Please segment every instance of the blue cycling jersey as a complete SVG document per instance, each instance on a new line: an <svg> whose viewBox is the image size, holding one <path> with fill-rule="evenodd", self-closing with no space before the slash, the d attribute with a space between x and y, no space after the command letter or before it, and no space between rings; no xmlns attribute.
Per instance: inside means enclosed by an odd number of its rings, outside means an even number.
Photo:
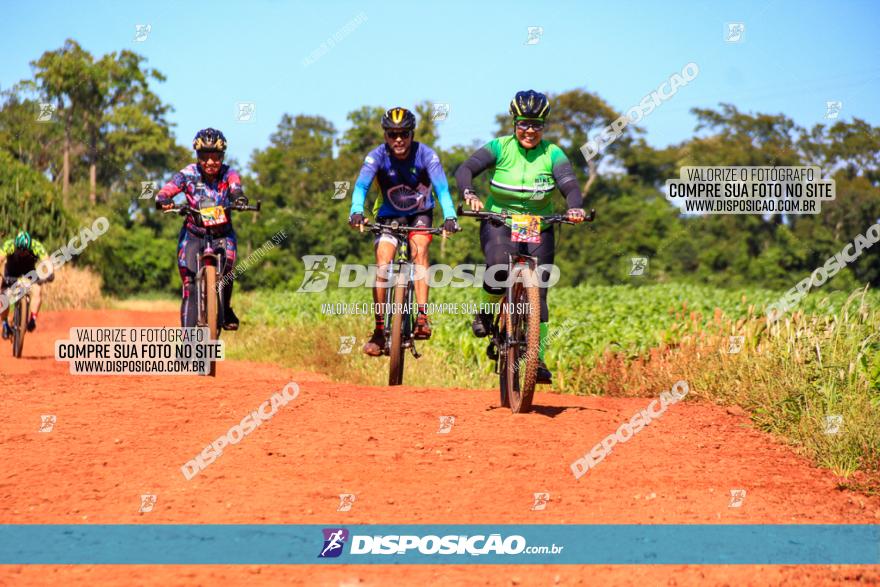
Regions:
<svg viewBox="0 0 880 587"><path fill-rule="evenodd" d="M409 154L404 160L396 159L384 143L371 151L365 159L353 191L352 199L351 214L359 213L363 214L366 195L374 179L378 182L381 194L381 204L376 212L376 216L406 216L425 212L433 209L435 204L432 189L436 194L441 206L445 218L457 218L449 190L447 180L439 158L435 151L426 145L413 141Z"/></svg>

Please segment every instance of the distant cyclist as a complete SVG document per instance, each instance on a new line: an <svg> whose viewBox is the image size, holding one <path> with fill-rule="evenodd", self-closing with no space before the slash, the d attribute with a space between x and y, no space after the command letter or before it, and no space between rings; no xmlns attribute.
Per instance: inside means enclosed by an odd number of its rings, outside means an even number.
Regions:
<svg viewBox="0 0 880 587"><path fill-rule="evenodd" d="M364 202L371 185L376 178L382 198L377 199L373 210L379 223L389 223L395 220L404 226L431 228L435 203L432 191L437 194L444 217L443 229L447 234L458 230L457 217L449 190L446 176L437 153L429 147L412 139L417 120L411 111L397 106L387 111L381 121L386 141L366 156L353 192L349 222L352 227L362 229L364 222ZM423 278L415 281L415 292L418 309L416 324L413 334L415 339L428 339L433 333L427 316L428 284ZM377 286L386 282L383 272L391 262L397 245L396 238L390 234L383 234L376 239ZM415 264L424 268L426 276L428 265L428 248L432 239L430 234L411 232L410 236L412 256ZM373 357L381 355L385 346L384 318L379 310L375 315L375 327L371 337L362 350ZM373 297L377 305L384 302L384 289L376 286Z"/></svg>
<svg viewBox="0 0 880 587"><path fill-rule="evenodd" d="M34 270L39 262L48 259L48 255L44 246L26 231L19 231L15 238L6 240L0 249L0 257L6 259L3 275L2 284L4 290L17 282L19 278ZM31 312L27 322L27 330L31 333L36 327L36 322L41 302L41 288L39 283L33 283L29 288ZM2 339L9 338L11 331L8 321L9 307L7 306L0 314L2 321ZM51 272L45 281L54 281L54 272ZM52 267L51 261L47 266Z"/></svg>
<svg viewBox="0 0 880 587"><path fill-rule="evenodd" d="M576 176L568 159L559 147L542 139L545 123L550 112L550 105L546 95L532 90L518 92L510 104L510 113L513 117L514 134L494 139L478 150L457 169L455 177L463 198L472 210L487 209L492 212L546 216L554 214L551 192L556 187L565 197L567 205L566 218L574 223L584 221L583 199ZM524 244L528 255L537 257L539 265L554 263L555 241L552 225L542 230L540 243L512 243L510 225L483 221L480 228L480 240L487 267L498 265L507 266L509 254L517 253L517 244ZM551 383L551 374L544 361L545 343L548 331L547 287L540 289L540 339L537 378L538 383ZM484 205L473 189L473 177L492 167L496 168L490 183L490 194ZM475 316L472 326L473 333L479 337L487 336L492 323L492 314L480 313ZM487 304L498 302L504 289L486 284L484 279L482 301ZM502 282L508 278L506 270L496 273L497 281Z"/></svg>
<svg viewBox="0 0 880 587"><path fill-rule="evenodd" d="M183 192L190 207L198 209L220 206L229 206L237 201L246 205L247 199L243 193L239 173L222 163L227 147L227 140L221 131L211 128L199 130L194 138L193 145L198 161L177 172L173 177L157 194L156 203L165 210L174 207L173 196ZM232 224L232 212L227 210L224 217L226 221L215 226L205 227L200 216L191 213L187 215L179 235L178 250L178 266L182 281L181 327L196 327L198 303L195 284L198 256L206 245L205 235L212 235L215 251L224 251L226 260L223 275L218 278L223 284L224 330L237 330L240 322L230 306L234 280L221 278L232 273L235 265L237 248L237 237Z"/></svg>

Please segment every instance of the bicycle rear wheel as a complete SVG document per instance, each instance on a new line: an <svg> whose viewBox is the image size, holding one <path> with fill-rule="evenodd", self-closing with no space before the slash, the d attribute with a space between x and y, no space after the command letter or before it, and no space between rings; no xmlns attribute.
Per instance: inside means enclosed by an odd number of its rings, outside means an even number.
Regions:
<svg viewBox="0 0 880 587"><path fill-rule="evenodd" d="M507 369L507 351L501 352L500 347L496 349L498 364L500 399L501 407L509 408L510 404L508 388ZM495 320L495 328L494 332L498 333L497 340L502 341L506 340L507 326L508 321L507 316L507 299L505 295L500 301L500 306L501 310Z"/></svg>
<svg viewBox="0 0 880 587"><path fill-rule="evenodd" d="M29 308L29 300L28 296L24 296L16 303L13 321L13 356L19 359L22 355L24 340L26 332L27 319L27 315Z"/></svg>
<svg viewBox="0 0 880 587"><path fill-rule="evenodd" d="M538 351L540 340L540 297L534 270L525 266L520 272L521 277L514 286L511 304L506 313L507 348L505 354L504 368L501 372L501 377L505 378L509 407L514 414L528 412L531 408L537 373Z"/></svg>

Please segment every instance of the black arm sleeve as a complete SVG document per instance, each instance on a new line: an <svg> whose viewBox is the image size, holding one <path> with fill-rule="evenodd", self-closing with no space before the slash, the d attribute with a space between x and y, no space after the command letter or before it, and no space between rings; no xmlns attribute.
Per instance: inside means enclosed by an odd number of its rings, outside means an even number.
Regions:
<svg viewBox="0 0 880 587"><path fill-rule="evenodd" d="M472 181L474 176L478 175L495 164L496 160L494 155L483 146L464 162L455 172L455 177L459 192L463 194L465 189L473 189Z"/></svg>
<svg viewBox="0 0 880 587"><path fill-rule="evenodd" d="M558 163L554 166L552 171L555 182L561 193L565 196L568 209L583 207L583 199L577 179L570 163L566 160Z"/></svg>

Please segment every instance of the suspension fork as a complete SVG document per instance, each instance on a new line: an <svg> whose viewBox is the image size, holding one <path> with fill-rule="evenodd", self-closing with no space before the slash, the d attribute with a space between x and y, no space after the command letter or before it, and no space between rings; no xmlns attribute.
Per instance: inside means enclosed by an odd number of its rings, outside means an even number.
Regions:
<svg viewBox="0 0 880 587"><path fill-rule="evenodd" d="M206 234L205 236L206 246L199 256L198 261L196 277L196 281L199 292L197 295L198 309L198 316L206 314L205 306L206 302L205 296L210 295L214 295L218 296L218 305L221 321L224 317L224 298L221 294L223 287L222 275L225 264L221 258L221 255L214 250L214 238ZM202 272L209 264L215 266L217 282L219 285L218 290L214 292L201 292L202 284Z"/></svg>

